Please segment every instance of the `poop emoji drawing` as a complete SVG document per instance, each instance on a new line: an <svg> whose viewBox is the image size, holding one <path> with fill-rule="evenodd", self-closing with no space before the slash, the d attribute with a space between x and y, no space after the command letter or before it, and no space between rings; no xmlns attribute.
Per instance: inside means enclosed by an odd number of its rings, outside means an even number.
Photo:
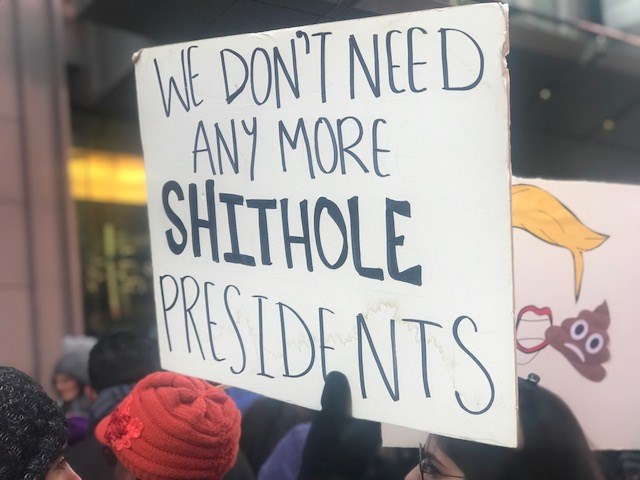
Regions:
<svg viewBox="0 0 640 480"><path fill-rule="evenodd" d="M545 333L546 341L554 348L563 354L579 373L588 379L596 382L604 379L606 372L602 364L610 358L610 353L608 349L609 338L607 331L610 321L608 306L606 301L592 312L584 310L575 318L568 318L559 326L550 326Z"/></svg>
<svg viewBox="0 0 640 480"><path fill-rule="evenodd" d="M562 353L579 374L592 381L602 381L607 374L603 365L611 356L608 348L609 338L607 331L610 321L608 307L606 301L593 311L583 309L577 317L564 320L559 326L554 324L552 305L536 304L527 304L519 307L516 322L516 344L519 355L518 364L525 364L529 362L544 349L550 346ZM529 233L538 239L555 248L561 248L570 252L573 263L573 287L574 297L571 304L575 306L579 299L584 271L584 253L598 248L607 240L608 236L595 232L585 225L562 203L555 197L541 188L530 185L513 185L512 192L513 227ZM547 278L540 278L541 282L554 281Z"/></svg>

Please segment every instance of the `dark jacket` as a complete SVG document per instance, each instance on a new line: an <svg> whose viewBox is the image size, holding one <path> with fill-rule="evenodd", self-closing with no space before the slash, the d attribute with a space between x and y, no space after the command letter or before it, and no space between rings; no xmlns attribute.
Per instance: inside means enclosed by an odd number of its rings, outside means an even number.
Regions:
<svg viewBox="0 0 640 480"><path fill-rule="evenodd" d="M102 390L98 395L97 399L91 406L89 410L89 426L91 434L79 442L69 448L65 456L72 467L81 478L89 480L112 480L116 461L115 457L108 448L99 443L93 434L94 429L98 422L112 412L115 408L133 388L133 384L128 385L119 385Z"/></svg>

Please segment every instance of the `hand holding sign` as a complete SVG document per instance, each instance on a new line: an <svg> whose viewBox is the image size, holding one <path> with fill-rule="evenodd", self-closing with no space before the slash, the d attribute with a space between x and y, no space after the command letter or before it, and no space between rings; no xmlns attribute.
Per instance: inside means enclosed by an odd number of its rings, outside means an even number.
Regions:
<svg viewBox="0 0 640 480"><path fill-rule="evenodd" d="M379 422L354 419L351 413L352 408L351 393L348 380L341 372L329 372L326 378L321 400L322 410L316 414L305 443L299 480L316 480L346 478L353 480L364 478L382 444L382 440Z"/></svg>

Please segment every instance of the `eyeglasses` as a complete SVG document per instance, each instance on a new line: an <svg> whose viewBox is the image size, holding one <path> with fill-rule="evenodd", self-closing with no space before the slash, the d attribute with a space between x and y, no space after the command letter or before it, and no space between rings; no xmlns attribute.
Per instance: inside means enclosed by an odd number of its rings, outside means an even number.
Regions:
<svg viewBox="0 0 640 480"><path fill-rule="evenodd" d="M445 474L439 470L437 466L431 460L430 456L426 456L423 444L419 442L419 447L418 451L419 457L419 462L418 466L421 476L421 480L437 479L442 478L457 478L464 479L464 476L449 475Z"/></svg>

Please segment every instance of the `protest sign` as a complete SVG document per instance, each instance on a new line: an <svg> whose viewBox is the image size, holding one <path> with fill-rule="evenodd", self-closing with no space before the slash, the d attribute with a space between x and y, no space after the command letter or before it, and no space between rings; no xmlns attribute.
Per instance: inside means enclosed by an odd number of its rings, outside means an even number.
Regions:
<svg viewBox="0 0 640 480"><path fill-rule="evenodd" d="M636 237L640 229L640 187L605 183L513 178L513 201L516 334L518 374L525 379L531 372L541 377L540 384L557 394L567 403L578 419L592 446L598 449L640 449L640 426L632 421L640 401L640 390L635 387L638 377L636 366L639 362L637 317L640 301L637 291L640 284L640 245ZM385 425L383 432L385 444L392 446L413 446L427 437L425 433Z"/></svg>
<svg viewBox="0 0 640 480"><path fill-rule="evenodd" d="M243 388L317 409L326 372L340 369L350 379L354 415L500 445L516 445L516 410L509 184L508 34L506 6L489 4L390 16L199 41L144 50L135 55L140 124L146 165L157 319L163 367Z"/></svg>
<svg viewBox="0 0 640 480"><path fill-rule="evenodd" d="M640 425L628 419L635 417L640 400L639 376L636 367L639 361L637 314L640 309L640 243L637 236L640 232L640 186L588 182L521 180L520 190L514 192L514 249L517 355L518 371L521 377L535 371L541 378L541 384L558 394L572 408L594 449L640 449ZM534 202L538 210L557 219L562 228L555 230L544 225L545 237L541 239L535 226L541 223L523 207Z"/></svg>

